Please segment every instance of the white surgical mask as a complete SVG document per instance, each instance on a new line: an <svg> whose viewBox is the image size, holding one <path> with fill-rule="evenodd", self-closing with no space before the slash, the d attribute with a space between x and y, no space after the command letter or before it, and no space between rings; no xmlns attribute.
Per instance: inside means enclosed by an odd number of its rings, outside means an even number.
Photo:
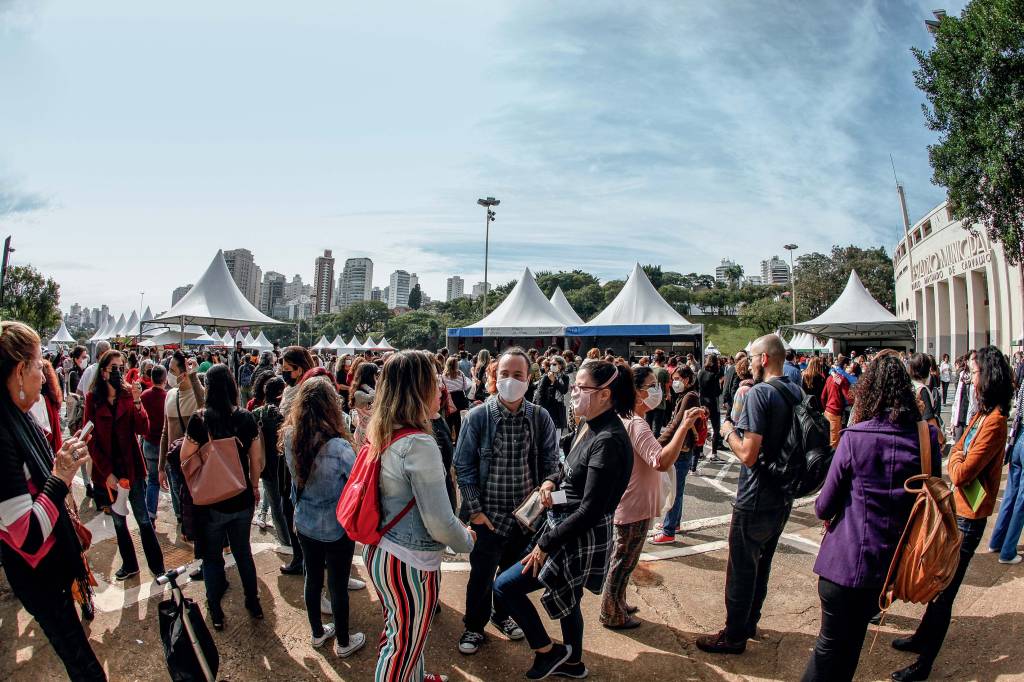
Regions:
<svg viewBox="0 0 1024 682"><path fill-rule="evenodd" d="M523 398L529 385L525 382L510 377L497 380L497 388L500 398L505 401L511 403L516 402Z"/></svg>
<svg viewBox="0 0 1024 682"><path fill-rule="evenodd" d="M663 396L661 387L658 384L647 388L647 396L643 401L646 406L650 409L654 409L658 407L662 401Z"/></svg>
<svg viewBox="0 0 1024 682"><path fill-rule="evenodd" d="M176 388L178 381L177 376L172 373L168 372L166 376L168 386L171 388Z"/></svg>
<svg viewBox="0 0 1024 682"><path fill-rule="evenodd" d="M680 393L683 391L684 387L682 380L674 380L671 385L672 391L676 393Z"/></svg>

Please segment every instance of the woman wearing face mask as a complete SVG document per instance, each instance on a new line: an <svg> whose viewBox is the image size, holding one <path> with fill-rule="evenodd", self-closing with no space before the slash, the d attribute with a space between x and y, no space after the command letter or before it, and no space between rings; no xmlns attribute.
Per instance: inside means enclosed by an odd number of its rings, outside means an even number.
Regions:
<svg viewBox="0 0 1024 682"><path fill-rule="evenodd" d="M636 400L632 416L623 420L633 448L633 467L629 482L614 515L614 548L602 598L600 621L608 629L631 629L639 626L642 622L633 616L637 609L628 605L624 599L629 578L636 566L653 519L659 510L660 474L671 469L681 453L687 433L702 413L701 407L693 407L686 413L679 427L666 445L659 444L645 418L647 413L661 404L662 394L655 372L649 367L637 367L633 371Z"/></svg>
<svg viewBox="0 0 1024 682"><path fill-rule="evenodd" d="M84 418L86 422L92 421L95 426L89 446L93 462L93 480L97 497L105 500L106 506L110 506L117 497L117 491L121 481L128 481L128 502L139 528L139 532L148 566L154 578L165 572L162 552L145 504L146 484L146 467L137 436L144 436L148 433L149 419L141 400L141 388L139 384L128 385L122 379L126 364L122 352L109 350L100 358L93 390L86 397ZM139 573L139 566L132 538L127 526L127 517L110 510L123 566L114 573L117 580L122 581Z"/></svg>
<svg viewBox="0 0 1024 682"><path fill-rule="evenodd" d="M158 472L161 487L169 490L177 523L182 525L183 535L189 538L196 537L190 524L184 524L186 516L191 520L191 510L186 514L186 505L191 506L187 488L183 490L184 480L180 465L180 449L189 418L197 411L204 408L206 392L197 375L197 364L195 359L186 357L182 351L176 350L168 362L168 383L171 387L165 399L164 420L159 449ZM201 556L197 547L197 559Z"/></svg>
<svg viewBox="0 0 1024 682"><path fill-rule="evenodd" d="M569 377L564 371L564 359L559 356L553 356L548 363L539 383L537 392L538 404L545 408L551 416L559 439L567 427L567 413L562 397L569 392Z"/></svg>
<svg viewBox="0 0 1024 682"><path fill-rule="evenodd" d="M369 423L376 390L376 380L379 369L374 363L363 362L359 364L349 390L352 396L352 407L351 414L356 447L361 447L365 439L367 427Z"/></svg>
<svg viewBox="0 0 1024 682"><path fill-rule="evenodd" d="M57 453L51 450L28 412L40 396L43 379L39 337L33 329L19 322L3 321L0 325L0 509L0 557L12 591L39 626L64 664L69 680L106 680L105 673L90 646L88 637L75 611L73 593L88 593L88 570L74 523L73 509L65 503L80 463L89 459L87 445L76 437L69 437ZM16 678L13 661L8 674Z"/></svg>
<svg viewBox="0 0 1024 682"><path fill-rule="evenodd" d="M286 384L281 403L281 412L287 419L288 410L297 388L306 372L316 366L314 359L307 349L301 346L288 346L283 352L281 358L280 375Z"/></svg>
<svg viewBox="0 0 1024 682"><path fill-rule="evenodd" d="M560 472L547 478L541 487L542 500L549 509L544 527L537 535L531 549L518 565L514 564L500 575L494 585L495 596L520 626L535 654L533 666L527 673L528 679L543 679L551 674L582 678L588 674L582 659L583 623L580 606L584 587L597 594L601 591L609 564L613 516L630 479L633 466L632 446L621 419L632 416L636 394L630 368L603 361L590 361L581 368L572 389L573 403L576 415L586 420ZM563 643L553 644L528 594L545 587L541 601L550 617L560 621ZM551 493L557 489L565 494L566 503L554 504Z"/></svg>
<svg viewBox="0 0 1024 682"><path fill-rule="evenodd" d="M665 446L673 439L679 430L684 431L682 451L670 472L674 494L670 507L663 520L661 531L652 540L652 544L671 544L675 542L675 535L682 518L683 495L687 476L694 464L695 434L694 427L702 416L687 428L683 428L685 415L694 408L700 406L700 402L693 370L687 364L679 364L672 375L671 389L675 396L675 408L669 424L663 428L658 440L661 445Z"/></svg>

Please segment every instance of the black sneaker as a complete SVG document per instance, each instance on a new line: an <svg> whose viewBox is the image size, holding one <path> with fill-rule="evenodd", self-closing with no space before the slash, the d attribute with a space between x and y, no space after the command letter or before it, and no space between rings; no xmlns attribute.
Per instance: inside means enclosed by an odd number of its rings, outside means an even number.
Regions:
<svg viewBox="0 0 1024 682"><path fill-rule="evenodd" d="M116 581L123 581L140 573L140 568L131 569L127 569L123 567L116 571L115 576Z"/></svg>
<svg viewBox="0 0 1024 682"><path fill-rule="evenodd" d="M264 613L260 601L257 597L245 598L245 607L253 618L261 620L264 618Z"/></svg>
<svg viewBox="0 0 1024 682"><path fill-rule="evenodd" d="M539 680L547 678L557 668L571 656L572 650L571 646L560 644L553 644L552 649L545 653L535 653L535 658L533 666L527 671L526 675L527 679L534 680Z"/></svg>
<svg viewBox="0 0 1024 682"><path fill-rule="evenodd" d="M891 642L891 646L896 650L920 654L923 647L912 637L908 637L896 638Z"/></svg>
<svg viewBox="0 0 1024 682"><path fill-rule="evenodd" d="M503 621L499 621L492 618L490 622L510 640L515 641L523 640L525 636L523 631L518 625L512 617L506 617Z"/></svg>
<svg viewBox="0 0 1024 682"><path fill-rule="evenodd" d="M898 682L914 682L927 680L930 675L932 666L931 663L919 659L911 665L892 673L890 677Z"/></svg>
<svg viewBox="0 0 1024 682"><path fill-rule="evenodd" d="M461 636L458 646L460 653L467 655L471 655L476 653L485 640L485 637L482 633L478 633L467 630Z"/></svg>
<svg viewBox="0 0 1024 682"><path fill-rule="evenodd" d="M558 666L551 674L554 676L578 679L588 678L589 672L584 663L581 661L576 663L565 662Z"/></svg>
<svg viewBox="0 0 1024 682"><path fill-rule="evenodd" d="M223 610L219 605L208 604L208 613L214 629L221 632L224 629L225 617Z"/></svg>
<svg viewBox="0 0 1024 682"><path fill-rule="evenodd" d="M696 644L699 649L707 653L720 654L742 654L745 650L746 644L746 640L735 642L729 641L726 637L726 632L724 629L715 634L702 636L696 639Z"/></svg>

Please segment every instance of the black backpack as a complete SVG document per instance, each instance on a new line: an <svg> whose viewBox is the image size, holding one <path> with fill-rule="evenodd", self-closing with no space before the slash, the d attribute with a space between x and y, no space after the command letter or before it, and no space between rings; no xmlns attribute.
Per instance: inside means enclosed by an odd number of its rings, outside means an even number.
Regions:
<svg viewBox="0 0 1024 682"><path fill-rule="evenodd" d="M772 379L768 383L781 394L793 410L791 425L778 456L772 460L763 461L762 465L787 495L796 498L807 496L820 490L823 485L834 454L830 444L830 426L823 414L813 408L813 398L801 390L801 399L797 400L779 379Z"/></svg>

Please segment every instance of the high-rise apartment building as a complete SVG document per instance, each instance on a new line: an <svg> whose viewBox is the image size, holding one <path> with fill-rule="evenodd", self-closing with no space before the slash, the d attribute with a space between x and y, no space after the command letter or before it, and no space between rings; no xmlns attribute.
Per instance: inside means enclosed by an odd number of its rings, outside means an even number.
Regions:
<svg viewBox="0 0 1024 682"><path fill-rule="evenodd" d="M333 295L334 277L334 266L335 260L332 255L332 250L326 249L322 257L317 257L315 262L314 279L313 314L318 315L330 312Z"/></svg>
<svg viewBox="0 0 1024 682"><path fill-rule="evenodd" d="M373 261L368 258L350 258L345 261L343 271L339 278L339 287L341 294L339 305L341 309L357 302L372 300Z"/></svg>
<svg viewBox="0 0 1024 682"><path fill-rule="evenodd" d="M464 296L464 289L465 283L464 279L457 275L455 275L446 279L446 301L449 302Z"/></svg>
<svg viewBox="0 0 1024 682"><path fill-rule="evenodd" d="M383 291L380 287L372 287L371 294L370 301L386 301L386 297Z"/></svg>
<svg viewBox="0 0 1024 682"><path fill-rule="evenodd" d="M729 259L722 259L721 264L715 268L715 280L722 283L729 284L730 282L728 275L730 268L735 267L736 263Z"/></svg>
<svg viewBox="0 0 1024 682"><path fill-rule="evenodd" d="M485 287L487 291L489 288L487 283L483 282L479 282L473 285L471 293L471 298L478 299L482 297L485 291Z"/></svg>
<svg viewBox="0 0 1024 682"><path fill-rule="evenodd" d="M187 285L178 287L173 290L171 300L171 305L174 306L190 291L193 286L191 283ZM103 313L106 314L106 307L105 305Z"/></svg>
<svg viewBox="0 0 1024 682"><path fill-rule="evenodd" d="M260 269L255 265L253 253L247 249L242 248L224 251L225 262L232 277L239 289L249 302L255 306L259 304Z"/></svg>
<svg viewBox="0 0 1024 682"><path fill-rule="evenodd" d="M773 256L772 259L761 261L761 275L764 284L773 285L788 285L790 280L790 270L789 266L784 260L777 256Z"/></svg>
<svg viewBox="0 0 1024 682"><path fill-rule="evenodd" d="M388 307L392 309L400 307L408 307L408 297L411 290L414 285L415 274L411 274L403 270L397 270L391 274L388 292Z"/></svg>
<svg viewBox="0 0 1024 682"><path fill-rule="evenodd" d="M262 281L259 308L262 313L272 316L274 308L280 301L284 300L285 290L287 282L285 275L274 271L268 271L264 276Z"/></svg>

